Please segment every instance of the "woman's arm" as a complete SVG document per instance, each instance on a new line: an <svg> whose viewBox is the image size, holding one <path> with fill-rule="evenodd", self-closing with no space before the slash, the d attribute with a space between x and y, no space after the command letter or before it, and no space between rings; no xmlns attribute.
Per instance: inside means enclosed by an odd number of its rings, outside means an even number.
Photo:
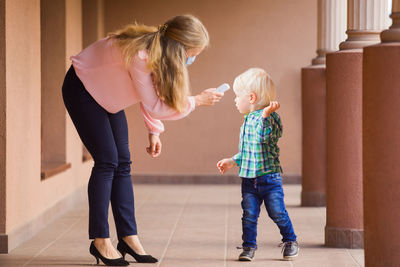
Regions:
<svg viewBox="0 0 400 267"><path fill-rule="evenodd" d="M215 104L215 103L220 101L220 100L224 94L222 93L217 93L215 92L215 88L210 88L205 90L198 95L197 95L194 97L195 101L195 106L202 106L202 105L206 106L210 106Z"/></svg>
<svg viewBox="0 0 400 267"><path fill-rule="evenodd" d="M146 127L147 128L149 133L152 134L158 135L163 132L164 132L164 127L163 123L159 120L153 118L144 107L142 103L140 103L140 107L142 115L144 119Z"/></svg>
<svg viewBox="0 0 400 267"><path fill-rule="evenodd" d="M150 70L148 70L146 60L148 55L143 51L139 51L129 69L130 75L134 86L140 99L144 109L148 112L149 115L155 119L166 120L175 120L180 119L186 116L195 109L196 106L207 105L212 105L219 101L223 95L223 93L218 93L214 92L214 88L207 89L200 94L194 97L192 96L188 97L188 101L186 109L182 114L166 104L158 97L153 81Z"/></svg>

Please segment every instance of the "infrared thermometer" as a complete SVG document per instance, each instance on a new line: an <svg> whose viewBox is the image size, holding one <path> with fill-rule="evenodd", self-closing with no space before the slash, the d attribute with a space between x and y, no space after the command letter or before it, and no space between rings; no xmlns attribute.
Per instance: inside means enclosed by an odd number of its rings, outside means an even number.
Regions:
<svg viewBox="0 0 400 267"><path fill-rule="evenodd" d="M215 91L219 93L223 93L230 89L230 88L229 84L225 83L224 83L217 88L216 89Z"/></svg>

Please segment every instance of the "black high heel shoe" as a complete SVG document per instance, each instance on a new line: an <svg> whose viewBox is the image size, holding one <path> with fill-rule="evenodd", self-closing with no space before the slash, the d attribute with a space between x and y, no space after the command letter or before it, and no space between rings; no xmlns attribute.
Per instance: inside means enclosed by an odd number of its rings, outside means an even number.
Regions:
<svg viewBox="0 0 400 267"><path fill-rule="evenodd" d="M101 259L104 264L108 266L125 266L129 265L129 262L125 260L124 259L123 257L115 259L110 259L103 257L95 246L93 240L90 246L90 254L91 254L96 258L97 264L98 266L99 262L99 259Z"/></svg>
<svg viewBox="0 0 400 267"><path fill-rule="evenodd" d="M122 254L123 258L124 259L125 259L125 255L128 254L132 256L138 263L153 263L158 262L158 259L155 258L150 255L141 255L137 254L134 250L130 248L128 244L123 240L121 239L118 244L117 247L118 251Z"/></svg>

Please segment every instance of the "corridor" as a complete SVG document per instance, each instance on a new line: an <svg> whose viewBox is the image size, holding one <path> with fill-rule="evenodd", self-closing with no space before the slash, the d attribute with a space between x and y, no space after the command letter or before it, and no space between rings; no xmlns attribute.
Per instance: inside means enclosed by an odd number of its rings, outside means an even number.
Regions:
<svg viewBox="0 0 400 267"><path fill-rule="evenodd" d="M260 213L258 241L259 248L253 262L237 262L239 251L235 248L241 245L241 230L240 185L135 185L137 220L141 240L147 251L159 259L158 265L136 264L132 258L128 256L131 266L194 267L206 266L215 267L252 266L256 267L261 266L275 267L282 266L327 267L339 267L364 266L364 251L360 249L338 249L324 247L325 208L310 208L300 207L301 185L284 185L287 208L293 222L300 245L300 255L294 262L282 261L279 230L267 216L265 209ZM88 252L90 242L87 238L88 211L86 202L82 204L51 223L44 231L40 232L32 239L6 254L0 254L0 266L14 267L21 266L95 266L95 260ZM113 242L116 245L114 224L110 223Z"/></svg>

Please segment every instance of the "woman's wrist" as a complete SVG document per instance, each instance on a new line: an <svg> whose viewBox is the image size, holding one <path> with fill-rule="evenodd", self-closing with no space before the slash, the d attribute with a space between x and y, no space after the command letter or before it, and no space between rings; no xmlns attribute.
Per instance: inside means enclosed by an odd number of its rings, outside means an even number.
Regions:
<svg viewBox="0 0 400 267"><path fill-rule="evenodd" d="M223 95L223 93L219 93L215 92L215 88L210 88L205 90L199 94L195 96L195 106L211 106L218 102L220 102L219 101Z"/></svg>
<svg viewBox="0 0 400 267"><path fill-rule="evenodd" d="M202 104L201 100L201 96L200 95L196 95L195 97L194 95L195 103L195 107L201 106Z"/></svg>

